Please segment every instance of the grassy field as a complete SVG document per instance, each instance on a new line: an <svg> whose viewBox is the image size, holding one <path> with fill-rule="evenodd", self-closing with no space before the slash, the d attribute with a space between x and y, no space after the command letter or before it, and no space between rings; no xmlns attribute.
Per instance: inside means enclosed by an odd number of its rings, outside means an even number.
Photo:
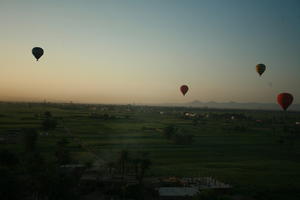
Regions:
<svg viewBox="0 0 300 200"><path fill-rule="evenodd" d="M149 151L153 164L147 176L212 176L220 180L233 185L239 190L252 191L271 191L279 194L294 193L300 189L300 133L289 140L280 143L278 139L288 133L283 132L283 122L294 127L295 122L300 120L300 113L296 112L283 113L276 111L217 110L186 108L169 108L161 107L89 105L57 104L34 104L0 103L0 135L4 136L13 129L28 127L40 127L42 121L41 117L45 111L50 111L58 121L58 127L47 136L43 135L39 137L39 150L45 154L50 154L59 138L71 136L66 133L65 127L69 129L72 135L86 145L92 152L82 147L76 142L70 139L69 147L74 158L80 162L94 161L96 155L107 161L116 159L117 153L124 149L134 152L139 151ZM169 125L176 125L182 133L194 134L194 143L185 145L179 145L163 137L163 129ZM14 144L0 144L0 148L6 148L21 152L22 147L19 143ZM233 119L226 117L218 117L226 114L230 115L243 114L248 119ZM196 113L199 117L195 118L184 117L183 112ZM92 113L101 116L105 114L111 116L106 119L91 117ZM237 130L225 128L243 126L244 130Z"/></svg>

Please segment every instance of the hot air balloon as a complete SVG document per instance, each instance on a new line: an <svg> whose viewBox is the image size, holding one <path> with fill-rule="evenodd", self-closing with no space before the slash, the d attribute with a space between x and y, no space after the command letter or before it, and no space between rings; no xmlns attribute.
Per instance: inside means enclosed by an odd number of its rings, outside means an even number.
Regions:
<svg viewBox="0 0 300 200"><path fill-rule="evenodd" d="M283 110L285 110L292 104L293 100L293 96L291 94L287 93L280 93L277 97L277 101L280 106L281 106Z"/></svg>
<svg viewBox="0 0 300 200"><path fill-rule="evenodd" d="M32 49L32 53L38 62L38 60L44 53L44 50L40 47L35 47Z"/></svg>
<svg viewBox="0 0 300 200"><path fill-rule="evenodd" d="M264 72L266 68L267 67L263 64L257 64L256 66L256 70L259 75L261 76Z"/></svg>
<svg viewBox="0 0 300 200"><path fill-rule="evenodd" d="M180 90L184 96L185 96L185 95L189 89L187 85L182 85L180 88Z"/></svg>

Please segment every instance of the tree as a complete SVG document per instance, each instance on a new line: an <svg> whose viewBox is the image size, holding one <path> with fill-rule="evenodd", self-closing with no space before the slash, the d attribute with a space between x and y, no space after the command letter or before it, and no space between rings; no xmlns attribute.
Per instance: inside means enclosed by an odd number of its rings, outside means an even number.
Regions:
<svg viewBox="0 0 300 200"><path fill-rule="evenodd" d="M140 184L142 184L146 171L149 169L152 163L150 159L148 158L144 158L140 160L140 168L139 179L138 179Z"/></svg>
<svg viewBox="0 0 300 200"><path fill-rule="evenodd" d="M56 161L58 164L59 165L64 165L70 163L71 163L71 156L69 151L67 147L68 143L69 143L67 139L65 138L63 138L57 142L56 149L55 153Z"/></svg>
<svg viewBox="0 0 300 200"><path fill-rule="evenodd" d="M178 134L175 134L172 138L172 139L175 143L176 144L183 144L181 145L191 144L193 141L194 135L190 134L176 133Z"/></svg>
<svg viewBox="0 0 300 200"><path fill-rule="evenodd" d="M44 190L48 200L71 200L69 199L75 200L79 199L79 192L78 188L79 182L79 177L71 173L67 173L63 170L60 168L55 167L51 167L45 175L45 178L43 182L45 190Z"/></svg>
<svg viewBox="0 0 300 200"><path fill-rule="evenodd" d="M149 169L152 163L150 159L149 158L149 153L147 152L139 152L137 156L134 158L132 160L133 165L135 170L136 178L139 182L139 184L142 184L146 171Z"/></svg>
<svg viewBox="0 0 300 200"><path fill-rule="evenodd" d="M42 191L44 186L43 182L45 178L43 175L45 173L45 169L47 165L44 158L38 152L34 152L36 153L27 154L25 160L26 158L24 165L25 169L25 173L27 177L26 183L28 184L28 188L27 190L31 193L33 197L36 197L33 199L40 199L42 195Z"/></svg>
<svg viewBox="0 0 300 200"><path fill-rule="evenodd" d="M47 111L44 114L45 117L42 123L42 129L46 131L49 131L54 130L57 126L57 120L52 116L51 112Z"/></svg>
<svg viewBox="0 0 300 200"><path fill-rule="evenodd" d="M23 141L25 149L26 154L27 153L34 152L36 150L36 146L38 138L38 135L36 129L30 128L28 128L23 130Z"/></svg>
<svg viewBox="0 0 300 200"><path fill-rule="evenodd" d="M20 181L16 174L11 169L7 168L1 168L0 166L0 199L3 200L16 200L24 198L23 196L22 186L20 183Z"/></svg>
<svg viewBox="0 0 300 200"><path fill-rule="evenodd" d="M103 114L103 119L106 120L110 119L110 116L107 114Z"/></svg>
<svg viewBox="0 0 300 200"><path fill-rule="evenodd" d="M19 162L19 160L17 156L13 153L5 149L4 149L0 151L0 166L6 167L9 168L17 166L17 165Z"/></svg>
<svg viewBox="0 0 300 200"><path fill-rule="evenodd" d="M115 168L116 164L114 161L111 161L107 163L107 167L110 175L114 174L113 173L113 169Z"/></svg>
<svg viewBox="0 0 300 200"><path fill-rule="evenodd" d="M165 127L163 133L166 138L171 140L176 144L191 144L193 141L194 135L190 134L182 133L182 131L183 130L179 129L173 125L168 125L170 126Z"/></svg>
<svg viewBox="0 0 300 200"><path fill-rule="evenodd" d="M170 125L166 127L165 127L163 132L166 138L171 139L173 135L175 135L177 131L177 129L174 125Z"/></svg>
<svg viewBox="0 0 300 200"><path fill-rule="evenodd" d="M124 177L127 163L129 160L129 152L126 150L122 150L120 153L119 161L120 165L120 166L122 177Z"/></svg>
<svg viewBox="0 0 300 200"><path fill-rule="evenodd" d="M46 111L44 114L46 118L51 118L52 117L52 113L50 111Z"/></svg>
<svg viewBox="0 0 300 200"><path fill-rule="evenodd" d="M57 120L51 117L49 118L45 118L42 123L42 126L43 130L47 131L54 130L57 126Z"/></svg>
<svg viewBox="0 0 300 200"><path fill-rule="evenodd" d="M18 159L17 155L12 152L5 149L0 150L0 199L13 199L11 200L23 198L22 197L21 184L21 182L18 176L19 171L18 170L19 159Z"/></svg>

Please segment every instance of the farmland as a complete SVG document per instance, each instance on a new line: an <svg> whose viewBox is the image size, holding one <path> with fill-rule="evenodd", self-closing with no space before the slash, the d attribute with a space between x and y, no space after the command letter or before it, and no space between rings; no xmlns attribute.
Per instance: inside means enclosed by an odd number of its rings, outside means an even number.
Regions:
<svg viewBox="0 0 300 200"><path fill-rule="evenodd" d="M296 191L300 189L300 137L299 133L300 127L295 123L300 121L300 112L291 112L243 110L221 110L198 108L168 107L135 106L129 105L91 105L69 104L33 103L0 103L0 136L3 141L0 145L0 149L6 149L18 153L24 151L20 140L16 139L12 142L7 139L13 132L23 128L35 128L39 129L38 151L49 159L53 159L53 151L58 140L65 137L69 140L68 149L71 153L73 162L84 164L88 162L92 163L100 159L106 162L115 161L120 151L126 150L130 153L139 152L148 152L153 164L146 175L147 177L188 176L211 176L231 185L239 192L246 193L271 193L276 194L276 198L283 199L287 194L292 198L298 195ZM164 129L169 126L175 126L177 131L181 134L189 134L193 136L192 142L185 144L179 144L174 140L164 137ZM50 112L52 116L57 122L57 128L45 132L41 127L43 116L46 111Z"/></svg>

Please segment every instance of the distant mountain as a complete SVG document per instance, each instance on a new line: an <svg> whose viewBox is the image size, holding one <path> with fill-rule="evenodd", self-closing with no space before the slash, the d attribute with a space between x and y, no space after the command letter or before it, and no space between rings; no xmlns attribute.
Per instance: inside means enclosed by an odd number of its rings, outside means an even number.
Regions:
<svg viewBox="0 0 300 200"><path fill-rule="evenodd" d="M191 107L208 108L227 109L246 109L265 110L279 110L281 109L279 105L274 103L255 103L257 102L240 103L231 101L229 102L217 102L211 101L207 102L203 102L196 100L195 101L184 103L171 103L161 104L161 106L176 106ZM300 111L300 104L292 104L289 108L289 110Z"/></svg>

